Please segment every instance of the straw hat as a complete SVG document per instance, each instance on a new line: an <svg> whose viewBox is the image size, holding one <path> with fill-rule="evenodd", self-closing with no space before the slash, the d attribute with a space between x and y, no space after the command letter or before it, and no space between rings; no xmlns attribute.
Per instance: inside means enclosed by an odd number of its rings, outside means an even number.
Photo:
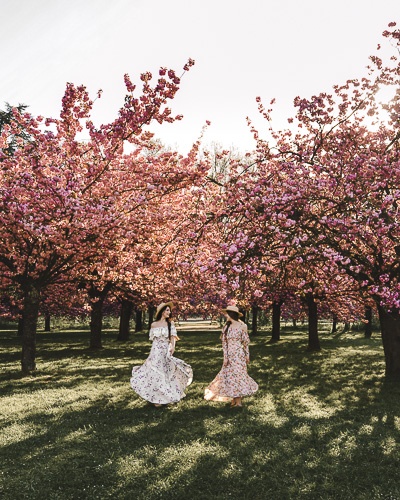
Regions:
<svg viewBox="0 0 400 500"><path fill-rule="evenodd" d="M170 302L172 301L164 303L164 302L158 305L155 316L156 318L161 309L168 306L169 307L172 309L173 305L173 303L174 302Z"/></svg>
<svg viewBox="0 0 400 500"><path fill-rule="evenodd" d="M222 311L228 313L228 315L230 311L235 312L240 316L238 317L242 317L243 315L236 306L232 306L230 305L223 309L222 310Z"/></svg>

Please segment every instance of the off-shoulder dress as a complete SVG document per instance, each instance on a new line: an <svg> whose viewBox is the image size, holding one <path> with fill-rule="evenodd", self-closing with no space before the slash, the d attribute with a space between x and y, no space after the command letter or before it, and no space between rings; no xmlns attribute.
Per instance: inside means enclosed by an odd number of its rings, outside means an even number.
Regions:
<svg viewBox="0 0 400 500"><path fill-rule="evenodd" d="M171 343L168 337L168 326L150 328L149 338L153 341L149 356L141 366L134 366L132 370L132 375L130 379L130 384L133 390L141 397L150 403L159 404L167 404L177 402L184 397L186 388L191 384L193 377L193 372L191 366L180 359L174 357L171 353L171 346L175 344L177 332L173 323L171 326Z"/></svg>

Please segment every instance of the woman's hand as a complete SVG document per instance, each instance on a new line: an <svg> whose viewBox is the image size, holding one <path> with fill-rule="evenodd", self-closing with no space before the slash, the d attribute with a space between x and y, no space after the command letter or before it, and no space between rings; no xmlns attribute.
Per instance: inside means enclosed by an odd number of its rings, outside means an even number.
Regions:
<svg viewBox="0 0 400 500"><path fill-rule="evenodd" d="M250 363L250 359L249 356L246 356L246 364L249 364Z"/></svg>
<svg viewBox="0 0 400 500"><path fill-rule="evenodd" d="M223 365L224 367L228 366L229 362L228 360L224 360Z"/></svg>

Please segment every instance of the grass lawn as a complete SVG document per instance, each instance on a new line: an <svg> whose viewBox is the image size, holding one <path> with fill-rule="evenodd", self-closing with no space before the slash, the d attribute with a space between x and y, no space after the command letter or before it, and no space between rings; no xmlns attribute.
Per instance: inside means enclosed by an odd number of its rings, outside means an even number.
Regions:
<svg viewBox="0 0 400 500"><path fill-rule="evenodd" d="M117 343L115 331L104 333L104 349L95 353L88 350L88 331L38 333L37 376L24 378L20 374L20 347L14 331L0 331L0 498L4 500L33 499L259 499L277 500L290 499L400 500L400 455L399 451L400 411L400 387L383 383L384 361L380 338L365 340L360 332L337 335L321 334L322 352L308 353L306 332L284 330L281 343L268 344L269 335L260 335L252 340L249 373L260 384L259 393L245 401L244 409L231 409L223 403L210 403L202 400L203 390L219 370L222 362L219 333L183 331L175 354L192 365L195 377L185 399L176 405L161 410L148 406L129 387L131 365L142 363L151 348L145 333L133 335L129 343Z"/></svg>

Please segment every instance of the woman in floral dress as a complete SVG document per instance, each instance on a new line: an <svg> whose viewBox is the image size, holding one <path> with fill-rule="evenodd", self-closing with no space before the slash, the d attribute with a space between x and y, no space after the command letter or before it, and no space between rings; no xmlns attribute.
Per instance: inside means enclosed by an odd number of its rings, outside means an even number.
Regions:
<svg viewBox="0 0 400 500"><path fill-rule="evenodd" d="M227 401L231 400L231 407L242 407L242 397L254 394L258 389L258 384L247 374L247 365L250 361L249 354L249 344L250 340L247 331L247 326L239 319L242 315L236 306L228 306L224 311L227 321L223 328L221 337L224 357L222 368L215 378L205 390L205 399L215 401Z"/></svg>
<svg viewBox="0 0 400 500"><path fill-rule="evenodd" d="M157 407L171 403L178 402L181 398L185 397L185 388L191 384L193 376L193 372L191 366L179 359L173 356L176 341L179 340L175 326L171 319L171 314L172 302L160 304L157 309L155 318L156 320L151 326L149 337L153 342L150 353L143 365L133 367L130 383L131 387L137 394L150 403Z"/></svg>

